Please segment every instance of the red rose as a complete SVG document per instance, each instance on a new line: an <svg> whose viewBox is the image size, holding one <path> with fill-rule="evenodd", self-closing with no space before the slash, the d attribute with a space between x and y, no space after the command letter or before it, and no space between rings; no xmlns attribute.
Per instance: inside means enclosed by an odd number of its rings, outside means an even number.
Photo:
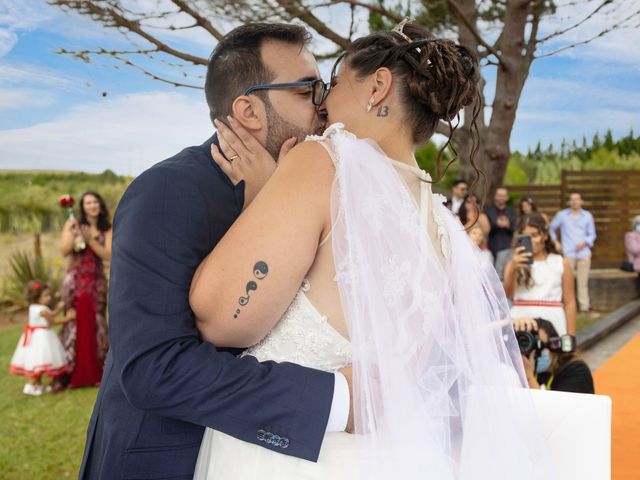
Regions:
<svg viewBox="0 0 640 480"><path fill-rule="evenodd" d="M75 203L74 198L72 195L67 194L62 196L61 196L59 200L59 204L64 208L69 207L73 207L74 203Z"/></svg>
<svg viewBox="0 0 640 480"><path fill-rule="evenodd" d="M66 208L68 213L69 219L73 219L74 217L73 211L74 199L72 195L68 194L64 195L62 195L59 199L59 203L61 207Z"/></svg>

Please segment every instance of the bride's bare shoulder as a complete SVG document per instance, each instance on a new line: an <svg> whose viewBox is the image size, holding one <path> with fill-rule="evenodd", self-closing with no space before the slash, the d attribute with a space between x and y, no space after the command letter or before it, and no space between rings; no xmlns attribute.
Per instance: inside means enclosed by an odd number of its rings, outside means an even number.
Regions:
<svg viewBox="0 0 640 480"><path fill-rule="evenodd" d="M329 140L307 140L300 143L287 153L285 157L280 160L278 169L282 168L292 172L296 171L319 174L324 172L333 174L334 170L333 162L329 153L331 147L327 144ZM320 143L325 143L325 147Z"/></svg>

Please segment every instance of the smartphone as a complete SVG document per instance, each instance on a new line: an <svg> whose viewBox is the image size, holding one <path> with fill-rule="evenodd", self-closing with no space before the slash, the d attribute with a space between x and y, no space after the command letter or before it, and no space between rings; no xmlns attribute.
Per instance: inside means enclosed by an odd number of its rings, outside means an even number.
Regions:
<svg viewBox="0 0 640 480"><path fill-rule="evenodd" d="M532 241L532 237L529 235L516 235L516 247L524 247L524 252L533 254ZM528 258L528 264L533 264L533 255Z"/></svg>

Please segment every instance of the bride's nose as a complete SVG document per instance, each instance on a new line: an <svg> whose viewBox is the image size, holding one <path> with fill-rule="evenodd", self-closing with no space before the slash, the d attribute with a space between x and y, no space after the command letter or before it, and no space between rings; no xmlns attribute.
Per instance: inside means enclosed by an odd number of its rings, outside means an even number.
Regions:
<svg viewBox="0 0 640 480"><path fill-rule="evenodd" d="M328 113L326 107L323 105L319 107L318 106L317 111L318 124L319 130L323 131L327 124L328 120Z"/></svg>
<svg viewBox="0 0 640 480"><path fill-rule="evenodd" d="M320 118L325 118L329 115L328 114L326 106L326 100L323 104L317 107L317 113Z"/></svg>

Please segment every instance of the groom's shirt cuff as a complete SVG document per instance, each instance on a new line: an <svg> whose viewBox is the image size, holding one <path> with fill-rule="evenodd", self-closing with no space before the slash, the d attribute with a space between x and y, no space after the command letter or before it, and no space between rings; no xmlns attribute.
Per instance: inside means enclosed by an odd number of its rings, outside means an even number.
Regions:
<svg viewBox="0 0 640 480"><path fill-rule="evenodd" d="M343 374L336 372L335 374L335 384L334 391L330 413L326 429L327 432L341 432L345 431L347 425L350 406L350 398L348 384L346 379Z"/></svg>

